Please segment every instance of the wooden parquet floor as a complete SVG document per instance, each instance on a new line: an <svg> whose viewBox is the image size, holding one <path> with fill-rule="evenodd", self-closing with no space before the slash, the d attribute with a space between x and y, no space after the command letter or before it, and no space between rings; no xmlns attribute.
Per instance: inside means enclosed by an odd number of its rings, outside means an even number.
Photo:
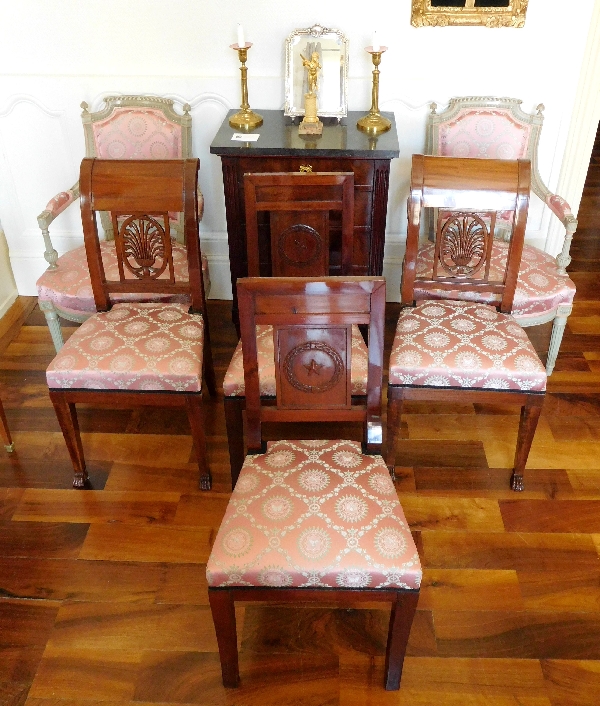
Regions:
<svg viewBox="0 0 600 706"><path fill-rule="evenodd" d="M579 289L529 461L524 494L514 494L508 487L517 426L517 410L509 406L411 405L405 418L397 490L417 542L424 569L424 580L400 692L387 694L382 687L387 614L378 607L348 610L250 605L239 608L242 684L236 691L223 690L203 567L228 500L229 474L222 398L206 399L210 459L215 489L200 493L186 418L177 412L82 409L80 414L93 491L73 491L67 452L46 392L45 369L54 353L36 301L21 298L0 332L2 396L18 450L11 456L0 452L0 704L7 706L259 705L534 706L598 706L600 699L600 221L600 144L592 160L573 251L571 274ZM218 380L236 343L228 302L209 303ZM529 331L541 352L548 343L549 327ZM398 308L390 305L387 333L391 339ZM331 434L356 436L356 429L332 429Z"/></svg>

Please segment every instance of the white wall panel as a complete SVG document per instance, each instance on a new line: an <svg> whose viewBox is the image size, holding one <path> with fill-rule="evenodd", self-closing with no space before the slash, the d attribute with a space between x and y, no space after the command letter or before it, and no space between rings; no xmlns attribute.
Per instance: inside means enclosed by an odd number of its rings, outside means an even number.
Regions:
<svg viewBox="0 0 600 706"><path fill-rule="evenodd" d="M207 201L201 236L213 271L213 297L230 296L224 203L220 159L209 154L209 145L228 109L240 105L239 62L228 45L235 41L235 23L243 22L247 38L254 43L248 58L250 104L257 110L283 107L284 37L294 28L311 26L315 21L342 29L350 39L349 109L366 111L370 105L371 65L363 47L370 43L372 29L377 29L382 42L389 46L381 65L381 109L395 111L402 155L392 163L384 271L391 279L388 291L395 295L406 229L405 202L408 187L410 155L423 150L426 115L433 100L442 108L453 95L500 95L522 98L524 110L533 111L539 102L546 106L540 153L540 173L552 190L559 180L589 21L595 0L578 0L566 10L563 0L531 0L524 29L491 29L474 27L416 29L410 26L410 0L382 0L375 15L366 13L360 0L323 0L307 14L304 5L265 0L252 4L236 0L216 4L207 0L172 0L168 4L154 0L47 0L0 4L0 26L9 28L0 44L0 63L5 74L0 77L0 213L20 294L35 294L35 279L44 268L43 245L35 219L52 196L74 184L84 149L79 106L83 99L96 111L105 96L115 93L147 93L173 98L192 105L194 154L201 158L200 182ZM78 210L74 204L50 226L54 245L61 253L82 241ZM537 199L532 200L527 239L555 253L561 248L557 238L549 240L550 213Z"/></svg>

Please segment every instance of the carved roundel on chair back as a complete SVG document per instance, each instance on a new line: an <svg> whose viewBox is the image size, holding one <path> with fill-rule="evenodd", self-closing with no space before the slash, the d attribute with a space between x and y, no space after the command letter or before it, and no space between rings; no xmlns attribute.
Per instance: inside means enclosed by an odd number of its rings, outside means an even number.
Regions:
<svg viewBox="0 0 600 706"><path fill-rule="evenodd" d="M134 214L126 218L119 225L116 242L119 267L123 279L123 266L138 279L156 279L163 273L168 265L172 275L172 259L171 242L168 230L168 215L164 214L162 219L167 229L153 216L146 214Z"/></svg>
<svg viewBox="0 0 600 706"><path fill-rule="evenodd" d="M486 279L489 272L489 262L491 255L492 233L496 214L491 212L482 213L466 212L443 212L439 216L434 271L434 277L449 277L463 278L475 276L485 265L485 275Z"/></svg>
<svg viewBox="0 0 600 706"><path fill-rule="evenodd" d="M293 387L304 392L311 393L324 392L333 388L339 381L345 367L340 355L336 350L326 343L321 341L309 341L293 348L287 355L283 364L283 370L287 380Z"/></svg>
<svg viewBox="0 0 600 706"><path fill-rule="evenodd" d="M282 260L291 265L297 267L309 267L315 263L321 256L323 248L323 241L318 231L310 226L302 224L296 224L283 231L279 236L278 246L279 254Z"/></svg>
<svg viewBox="0 0 600 706"><path fill-rule="evenodd" d="M350 374L349 365L352 337L351 326L338 325L323 327L299 327L276 326L277 392L277 403L279 407L296 408L335 408L346 407L351 404Z"/></svg>

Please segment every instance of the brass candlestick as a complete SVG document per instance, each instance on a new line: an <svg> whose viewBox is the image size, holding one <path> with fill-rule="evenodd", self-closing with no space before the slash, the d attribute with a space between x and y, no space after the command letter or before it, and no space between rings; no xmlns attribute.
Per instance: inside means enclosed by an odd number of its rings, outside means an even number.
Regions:
<svg viewBox="0 0 600 706"><path fill-rule="evenodd" d="M263 118L251 110L248 101L247 70L246 64L248 49L253 45L247 41L242 48L237 43L229 46L238 52L238 56L241 63L240 72L241 70L241 86L242 102L239 111L229 119L229 125L233 128L245 130L251 130L263 124Z"/></svg>
<svg viewBox="0 0 600 706"><path fill-rule="evenodd" d="M357 128L372 135L377 135L387 131L391 128L391 121L384 117L380 114L378 105L379 95L379 76L380 72L378 67L381 62L381 56L388 48L382 45L378 51L374 51L372 46L365 48L367 52L371 54L374 67L373 73L372 100L371 108L368 114L357 121Z"/></svg>

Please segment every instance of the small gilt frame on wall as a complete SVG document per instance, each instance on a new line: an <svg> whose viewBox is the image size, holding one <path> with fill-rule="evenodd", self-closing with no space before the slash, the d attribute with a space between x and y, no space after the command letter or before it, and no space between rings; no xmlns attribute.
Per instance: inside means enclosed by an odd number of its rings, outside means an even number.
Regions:
<svg viewBox="0 0 600 706"><path fill-rule="evenodd" d="M411 24L416 27L461 25L484 26L492 28L503 27L512 27L519 28L524 26L528 0L412 0L412 7Z"/></svg>

